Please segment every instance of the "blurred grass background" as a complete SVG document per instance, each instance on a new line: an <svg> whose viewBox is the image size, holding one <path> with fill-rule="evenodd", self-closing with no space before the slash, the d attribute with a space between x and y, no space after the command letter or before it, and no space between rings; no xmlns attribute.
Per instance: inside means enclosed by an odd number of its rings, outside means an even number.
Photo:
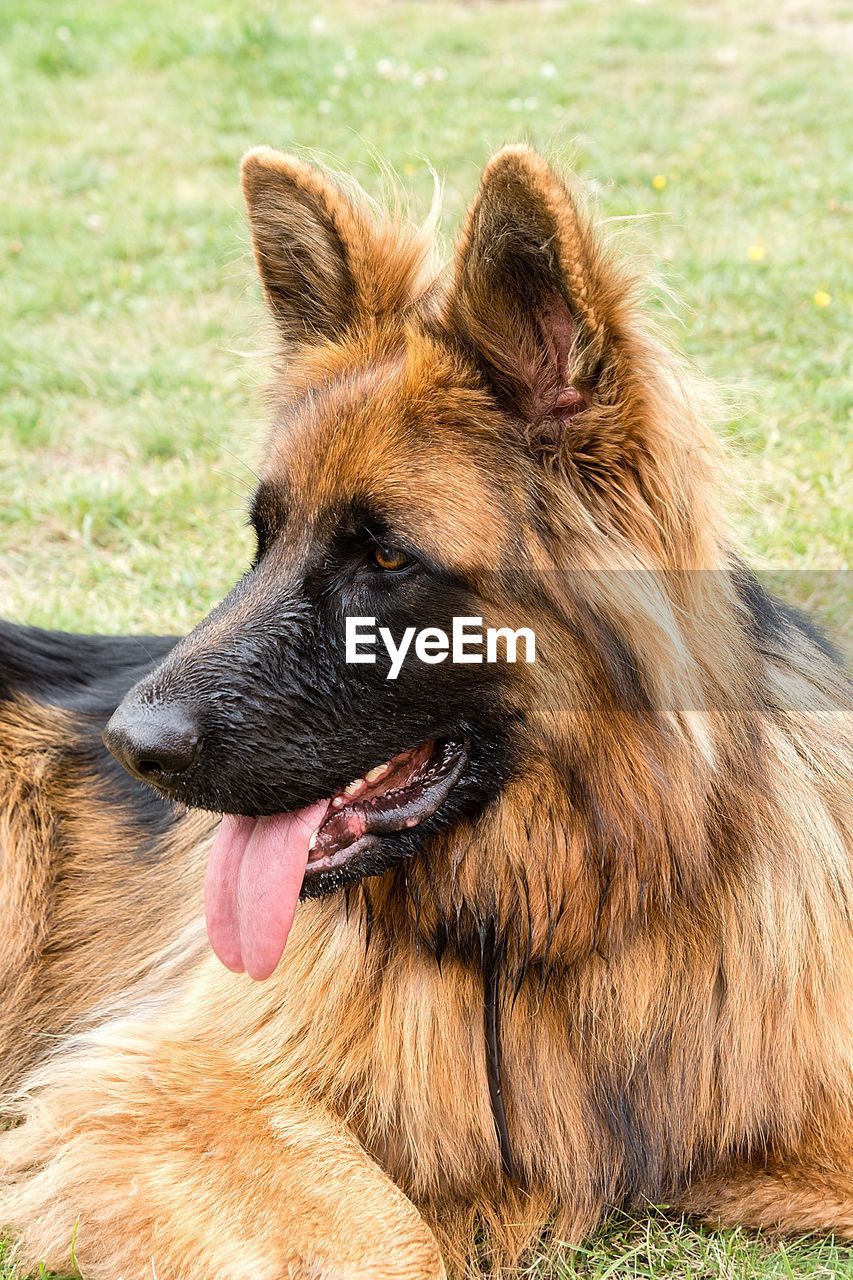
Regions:
<svg viewBox="0 0 853 1280"><path fill-rule="evenodd" d="M0 612L24 622L73 629L182 631L191 627L245 566L251 549L244 519L262 436L265 329L239 194L237 167L242 150L259 142L311 149L379 193L384 161L400 174L421 216L433 195L429 161L445 180L446 233L452 235L491 149L524 138L576 169L622 250L666 283L654 306L676 344L731 393L732 414L722 428L736 450L740 529L754 564L778 571L784 595L816 608L841 643L852 640L849 569L853 545L853 5L847 0L702 0L509 0L503 3L383 2L311 4L184 0L3 0L0 10L0 173ZM621 1220L585 1250L546 1256L531 1276L853 1276L851 1254L825 1241L775 1248L742 1233L701 1233L654 1213L642 1221Z"/></svg>

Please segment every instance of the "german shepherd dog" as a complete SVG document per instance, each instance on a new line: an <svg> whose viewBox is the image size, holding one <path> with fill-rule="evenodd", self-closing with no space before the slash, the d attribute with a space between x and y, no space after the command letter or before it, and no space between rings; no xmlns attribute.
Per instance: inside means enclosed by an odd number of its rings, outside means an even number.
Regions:
<svg viewBox="0 0 853 1280"><path fill-rule="evenodd" d="M716 506L718 456L694 382L638 318L632 281L612 263L562 180L531 149L509 147L488 163L447 277L433 268L429 240L301 161L264 148L248 154L242 170L257 263L280 341L269 444L252 509L258 555L232 593L185 639L75 637L4 626L0 648L2 1078L7 1129L0 1137L0 1216L23 1268L79 1269L88 1280L418 1280L506 1271L545 1230L576 1241L614 1207L661 1203L709 1222L853 1237L853 702L849 681L816 631L767 596L742 564ZM460 620L536 635L535 661L439 661L435 632ZM346 627L370 617L392 637L434 629L395 674L380 644L348 661Z"/></svg>

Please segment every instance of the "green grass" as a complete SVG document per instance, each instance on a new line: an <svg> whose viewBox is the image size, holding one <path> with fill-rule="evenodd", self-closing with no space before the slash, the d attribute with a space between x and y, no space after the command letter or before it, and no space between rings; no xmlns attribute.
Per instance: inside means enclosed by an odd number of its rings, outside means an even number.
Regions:
<svg viewBox="0 0 853 1280"><path fill-rule="evenodd" d="M538 1261L524 1275L524 1280L656 1280L749 1280L756 1276L764 1280L797 1280L801 1277L821 1278L853 1276L853 1253L829 1241L763 1242L753 1234L737 1231L711 1233L691 1227L655 1209L639 1219L619 1215L607 1230L578 1250L565 1248Z"/></svg>
<svg viewBox="0 0 853 1280"><path fill-rule="evenodd" d="M853 10L849 0L718 2L443 3L267 4L252 0L112 0L108 5L56 0L5 0L0 11L0 108L5 199L0 206L0 612L36 624L95 630L187 630L245 567L250 548L244 517L262 434L263 357L267 340L236 179L240 153L257 142L312 148L378 192L385 160L403 176L419 213L431 198L430 160L446 180L447 230L457 222L491 148L520 137L573 164L588 185L619 242L682 300L656 304L675 342L730 391L735 410L725 429L740 457L740 528L757 564L784 571L786 592L816 606L843 640L851 638L850 590L842 573L853 557L853 241L853 102L849 89ZM822 1242L775 1249L744 1234L703 1234L655 1216L620 1222L588 1247L542 1264L535 1276L853 1276L851 1255Z"/></svg>

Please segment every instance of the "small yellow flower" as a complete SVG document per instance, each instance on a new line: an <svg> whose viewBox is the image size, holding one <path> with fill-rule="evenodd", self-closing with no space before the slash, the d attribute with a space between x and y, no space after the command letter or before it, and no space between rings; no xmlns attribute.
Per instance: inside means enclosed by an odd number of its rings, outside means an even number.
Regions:
<svg viewBox="0 0 853 1280"><path fill-rule="evenodd" d="M665 176L661 174L656 174L652 180L652 185L655 190L660 191L664 189L667 183L667 180Z"/></svg>
<svg viewBox="0 0 853 1280"><path fill-rule="evenodd" d="M405 176L410 177L414 175L416 171L416 166L411 163L406 163L403 167L403 172Z"/></svg>
<svg viewBox="0 0 853 1280"><path fill-rule="evenodd" d="M749 260L755 262L762 261L765 257L766 251L760 239L748 247L747 252L747 256Z"/></svg>
<svg viewBox="0 0 853 1280"><path fill-rule="evenodd" d="M813 303L820 308L825 308L831 303L832 299L831 295L827 292L823 290L818 290L814 295Z"/></svg>

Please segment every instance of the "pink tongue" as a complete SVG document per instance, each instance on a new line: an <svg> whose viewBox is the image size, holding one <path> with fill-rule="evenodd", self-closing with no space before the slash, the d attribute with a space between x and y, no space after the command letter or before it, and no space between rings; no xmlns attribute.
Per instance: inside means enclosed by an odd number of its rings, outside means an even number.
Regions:
<svg viewBox="0 0 853 1280"><path fill-rule="evenodd" d="M212 948L223 964L234 972L246 972L258 981L271 976L282 956L295 911L307 863L309 841L328 811L328 801L321 801L298 811L255 819L225 814L212 846L205 879L205 909L208 934Z"/></svg>

